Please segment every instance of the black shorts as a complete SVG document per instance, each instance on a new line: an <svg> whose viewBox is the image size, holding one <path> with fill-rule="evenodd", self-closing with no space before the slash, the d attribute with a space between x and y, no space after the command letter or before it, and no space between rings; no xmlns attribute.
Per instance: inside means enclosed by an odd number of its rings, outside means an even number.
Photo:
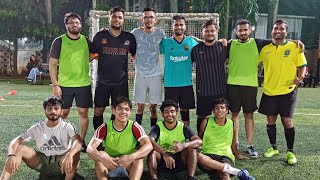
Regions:
<svg viewBox="0 0 320 180"><path fill-rule="evenodd" d="M95 107L102 108L110 105L109 101L111 96L111 102L113 102L117 97L121 96L129 98L128 87L128 83L125 83L121 85L110 85L98 84L95 91L95 96L94 101Z"/></svg>
<svg viewBox="0 0 320 180"><path fill-rule="evenodd" d="M294 111L296 102L297 92L297 87L296 89L289 93L284 95L270 96L267 95L263 93L260 104L258 112L265 115L270 116L277 116L279 113L281 117L288 117L292 118L293 116Z"/></svg>
<svg viewBox="0 0 320 180"><path fill-rule="evenodd" d="M165 87L165 100L170 99L174 101L179 104L180 109L194 109L195 107L195 103L193 87L191 86L186 86L182 87Z"/></svg>
<svg viewBox="0 0 320 180"><path fill-rule="evenodd" d="M234 163L230 158L226 156L222 156L213 154L203 154L211 158L212 159L222 163L226 163L232 166L233 167L234 167ZM211 180L212 179L220 179L219 175L218 170L208 170L203 167L202 166L198 164L198 167L202 172L207 173Z"/></svg>
<svg viewBox="0 0 320 180"><path fill-rule="evenodd" d="M157 169L159 172L166 173L176 173L181 172L187 170L187 166L183 163L182 158L182 153L180 152L178 153L172 154L170 153L173 158L175 161L175 168L171 169L166 167L166 164L162 156L161 157L160 161L157 167Z"/></svg>
<svg viewBox="0 0 320 180"><path fill-rule="evenodd" d="M212 114L212 108L213 110L212 104L213 106L213 101L220 98L225 98L226 100L226 95L224 94L220 94L222 95L212 96L203 96L197 95L197 107L196 114L199 116L208 116Z"/></svg>
<svg viewBox="0 0 320 180"><path fill-rule="evenodd" d="M87 86L81 87L60 87L62 92L62 99L64 102L62 109L68 109L72 107L73 99L75 99L76 105L77 107L82 108L87 108L92 107L93 102L92 101L92 96L91 85Z"/></svg>
<svg viewBox="0 0 320 180"><path fill-rule="evenodd" d="M246 113L252 113L256 110L258 109L257 106L257 99L256 101L257 95L257 87L246 86L236 85L229 85L228 83L227 89L228 99L230 102L230 108L231 112L238 112L241 110L241 106L243 108L243 112Z"/></svg>

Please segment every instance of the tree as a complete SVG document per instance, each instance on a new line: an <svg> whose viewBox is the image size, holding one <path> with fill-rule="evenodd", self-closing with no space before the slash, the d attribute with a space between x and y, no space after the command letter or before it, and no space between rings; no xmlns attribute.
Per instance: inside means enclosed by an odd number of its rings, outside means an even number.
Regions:
<svg viewBox="0 0 320 180"><path fill-rule="evenodd" d="M196 12L202 12L219 13L220 17L220 23L221 29L219 33L221 37L225 37L229 38L230 37L230 33L229 33L231 29L235 24L237 20L242 19L246 19L250 21L255 25L258 19L259 8L258 7L257 0L240 0L242 1L234 0L203 0L201 1L193 1L193 11Z"/></svg>
<svg viewBox="0 0 320 180"><path fill-rule="evenodd" d="M268 10L268 14L267 31L267 38L270 39L272 38L271 33L273 24L276 20L277 19L278 11L279 0L272 0L268 1L268 6L267 4Z"/></svg>
<svg viewBox="0 0 320 180"><path fill-rule="evenodd" d="M65 32L65 27L63 21L63 17L66 12L72 11L77 13L83 16L85 10L89 9L91 2L86 0L51 0L50 3L46 1L38 0L0 0L0 8L0 39L4 40L8 40L14 43L15 53L13 63L14 74L17 74L17 42L18 38L26 38L37 40L44 40L44 51L47 52L53 39L59 35ZM49 14L52 16L52 24L50 23L51 17L47 18ZM47 6L51 4L51 9ZM83 29L88 29L84 27ZM89 30L83 31L85 32Z"/></svg>

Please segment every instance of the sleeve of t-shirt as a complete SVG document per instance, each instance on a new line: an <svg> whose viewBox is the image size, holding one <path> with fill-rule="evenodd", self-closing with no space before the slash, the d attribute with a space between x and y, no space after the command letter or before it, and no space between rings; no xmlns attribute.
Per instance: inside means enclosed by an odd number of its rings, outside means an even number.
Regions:
<svg viewBox="0 0 320 180"><path fill-rule="evenodd" d="M164 51L165 39L161 39L163 40L160 42L160 54L164 54L165 52Z"/></svg>
<svg viewBox="0 0 320 180"><path fill-rule="evenodd" d="M105 123L103 123L103 124L99 126L96 130L94 135L93 138L101 141L101 143L104 139L105 140L107 133L107 127Z"/></svg>
<svg viewBox="0 0 320 180"><path fill-rule="evenodd" d="M304 53L301 53L299 48L296 48L296 49L298 52L296 60L296 67L299 67L307 65L307 63Z"/></svg>
<svg viewBox="0 0 320 180"><path fill-rule="evenodd" d="M190 126L184 125L183 131L185 138L186 139L192 140L191 139L191 137L195 135L196 135L193 131Z"/></svg>
<svg viewBox="0 0 320 180"><path fill-rule="evenodd" d="M150 131L149 136L150 137L154 138L157 143L157 139L158 140L160 133L160 129L158 125L157 124L153 126Z"/></svg>
<svg viewBox="0 0 320 180"><path fill-rule="evenodd" d="M160 30L162 35L162 39L165 38L165 33L161 28Z"/></svg>
<svg viewBox="0 0 320 180"><path fill-rule="evenodd" d="M18 137L20 137L25 141L34 140L36 136L36 135L35 131L36 133L37 124L36 124L32 126L25 132L23 133Z"/></svg>
<svg viewBox="0 0 320 180"><path fill-rule="evenodd" d="M76 135L76 129L71 123L67 123L66 130L67 133L70 138L71 138Z"/></svg>
<svg viewBox="0 0 320 180"><path fill-rule="evenodd" d="M137 47L135 36L132 34L131 33L132 37L131 40L132 38L131 42L133 42L129 44L131 44L129 49L131 56L135 56Z"/></svg>
<svg viewBox="0 0 320 180"><path fill-rule="evenodd" d="M232 40L231 40L227 42L227 52L226 57L229 58L230 49L231 49Z"/></svg>
<svg viewBox="0 0 320 180"><path fill-rule="evenodd" d="M87 42L89 50L90 50L92 42L89 40L90 39L86 37Z"/></svg>
<svg viewBox="0 0 320 180"><path fill-rule="evenodd" d="M191 61L194 62L195 62L195 56L194 58L195 48L192 48L191 55Z"/></svg>
<svg viewBox="0 0 320 180"><path fill-rule="evenodd" d="M273 40L263 39L255 39L256 44L259 52L261 51L263 47L271 43L272 41Z"/></svg>
<svg viewBox="0 0 320 180"><path fill-rule="evenodd" d="M142 126L136 122L134 122L132 129L134 137L140 142L141 139L145 137L147 137L147 136Z"/></svg>
<svg viewBox="0 0 320 180"><path fill-rule="evenodd" d="M90 53L98 53L99 46L100 42L100 40L99 31L94 37L92 42L90 46Z"/></svg>
<svg viewBox="0 0 320 180"><path fill-rule="evenodd" d="M263 60L264 61L266 57L265 58L264 48L262 48L260 52L259 58L259 62L262 62L263 64Z"/></svg>
<svg viewBox="0 0 320 180"><path fill-rule="evenodd" d="M192 38L191 37L192 41L192 48L200 43L197 42L197 41Z"/></svg>
<svg viewBox="0 0 320 180"><path fill-rule="evenodd" d="M59 59L60 57L61 47L62 43L62 39L63 38L60 37L56 38L53 42L51 46L50 53L50 58Z"/></svg>

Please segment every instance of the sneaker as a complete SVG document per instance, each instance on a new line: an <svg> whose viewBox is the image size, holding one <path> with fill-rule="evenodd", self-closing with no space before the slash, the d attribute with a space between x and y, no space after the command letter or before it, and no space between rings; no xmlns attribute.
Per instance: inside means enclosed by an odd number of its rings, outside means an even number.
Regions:
<svg viewBox="0 0 320 180"><path fill-rule="evenodd" d="M237 178L238 176L239 180L255 180L255 178L251 176L250 176L249 172L245 169L241 169L238 173Z"/></svg>
<svg viewBox="0 0 320 180"><path fill-rule="evenodd" d="M279 154L279 150L275 150L271 147L267 150L268 151L264 153L264 157L265 157L269 158L275 156L273 155L278 155Z"/></svg>
<svg viewBox="0 0 320 180"><path fill-rule="evenodd" d="M248 153L250 157L254 158L258 158L258 153L257 152L253 146L249 146L247 150Z"/></svg>
<svg viewBox="0 0 320 180"><path fill-rule="evenodd" d="M287 156L286 154L287 158L287 161L289 165L293 165L293 164L297 163L297 160L295 156L292 152L288 151L287 152Z"/></svg>

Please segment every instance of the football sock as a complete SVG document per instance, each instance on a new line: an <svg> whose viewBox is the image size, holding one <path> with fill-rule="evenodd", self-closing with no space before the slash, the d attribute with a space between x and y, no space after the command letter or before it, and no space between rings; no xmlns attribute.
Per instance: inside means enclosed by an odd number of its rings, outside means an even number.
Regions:
<svg viewBox="0 0 320 180"><path fill-rule="evenodd" d="M240 171L239 169L233 167L229 164L225 163L224 165L223 172L225 172L229 174L236 175L237 176Z"/></svg>
<svg viewBox="0 0 320 180"><path fill-rule="evenodd" d="M285 129L285 136L287 144L287 147L288 151L294 152L293 151L294 142L295 136L295 131L294 127L291 127L293 128Z"/></svg>
<svg viewBox="0 0 320 180"><path fill-rule="evenodd" d="M94 114L93 120L93 124L95 131L103 122L103 115L99 116L95 116Z"/></svg>
<svg viewBox="0 0 320 180"><path fill-rule="evenodd" d="M275 151L277 149L276 142L276 124L272 125L267 125L267 131L270 143Z"/></svg>

